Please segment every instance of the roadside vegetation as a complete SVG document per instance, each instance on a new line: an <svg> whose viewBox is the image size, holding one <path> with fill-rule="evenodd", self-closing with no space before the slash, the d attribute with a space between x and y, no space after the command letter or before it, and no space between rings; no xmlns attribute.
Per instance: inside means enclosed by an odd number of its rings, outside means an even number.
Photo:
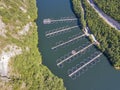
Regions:
<svg viewBox="0 0 120 90"><path fill-rule="evenodd" d="M100 9L102 9L102 11L103 11L108 15L112 17L114 19L120 23L120 1L118 0L94 0L96 4L97 4Z"/></svg>
<svg viewBox="0 0 120 90"><path fill-rule="evenodd" d="M83 21L86 21L88 27L90 28L92 34L93 33L97 39L100 43L100 45L99 49L107 56L110 61L110 62L116 69L120 69L120 32L111 27L105 23L88 3L86 0L77 0L72 0L74 6L74 10L77 16L79 16L80 18L80 21L82 21L81 17L80 16L81 16L81 12L80 5L78 8L78 3L80 3L80 1L81 1L83 6L84 6L85 14L85 20ZM113 4L109 1L107 1L107 2Z"/></svg>
<svg viewBox="0 0 120 90"><path fill-rule="evenodd" d="M7 28L5 28L7 32L5 33L6 37L0 36L0 52L2 51L2 47L3 49L6 45L13 44L14 44L22 48L22 54L19 55L13 58L11 58L9 65L9 78L10 78L9 82L5 82L1 80L0 81L0 90L66 90L63 83L63 80L59 78L56 76L54 76L48 68L42 64L42 56L41 56L37 46L38 46L38 35L36 23L33 21L35 21L37 17L37 13L36 0L0 0L0 19L5 23L6 27ZM27 35L19 35L18 32L21 31L26 24L30 23L31 21L32 23L32 25L28 28L29 30L27 33Z"/></svg>

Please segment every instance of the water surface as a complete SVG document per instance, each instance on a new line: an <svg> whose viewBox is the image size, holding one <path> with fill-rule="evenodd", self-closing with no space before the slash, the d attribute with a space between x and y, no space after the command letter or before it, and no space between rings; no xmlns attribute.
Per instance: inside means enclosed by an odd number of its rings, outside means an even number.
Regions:
<svg viewBox="0 0 120 90"><path fill-rule="evenodd" d="M71 22L66 22L56 23L45 25L43 23L43 19L49 18L54 19L58 19L64 17L75 17L75 16L71 8L70 1L68 0L37 0L38 12L38 17L37 21L39 37L39 48L42 55L43 60L43 64L47 66L52 72L53 73L59 77L63 78L65 86L67 89L68 90L120 90L120 84L119 86L120 80L120 72L117 71L113 69L113 68L109 63L106 57L103 54L100 58L101 61L94 66L94 67L89 69L83 74L81 76L74 80L69 77L67 71L78 63L82 61L89 56L92 55L93 52L98 51L94 46L93 46L78 58L76 59L72 62L68 64L69 63L65 63L63 68L58 68L56 64L56 60L62 56L63 56L68 53L72 50L80 46L85 43L89 43L89 41L87 38L83 38L78 41L78 42L73 44L69 44L69 46L66 46L62 48L58 48L56 51L52 50L51 51L51 47L55 46L56 42L63 41L61 40L66 41L70 38L67 37L70 37L76 34L81 33L81 34L83 33L80 28L76 28L70 32L64 33L51 38L47 38L45 35L46 31L52 30L58 28L66 26L70 27L76 25L78 25L77 21Z"/></svg>

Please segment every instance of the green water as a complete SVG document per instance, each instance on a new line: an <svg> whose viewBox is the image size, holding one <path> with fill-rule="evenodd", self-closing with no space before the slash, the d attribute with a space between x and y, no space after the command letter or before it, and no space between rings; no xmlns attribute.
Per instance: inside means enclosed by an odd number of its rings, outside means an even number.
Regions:
<svg viewBox="0 0 120 90"><path fill-rule="evenodd" d="M62 68L58 68L56 64L56 60L62 56L63 56L68 53L72 50L80 46L85 43L89 42L87 38L83 38L81 39L77 42L68 46L66 46L62 48L58 48L56 51L52 50L51 51L51 47L55 46L56 42L62 41L60 40L66 41L68 40L70 36L77 34L81 32L82 34L82 32L79 27L74 29L70 32L64 33L51 38L47 38L45 35L45 32L51 30L62 27L67 26L71 27L72 26L77 25L77 21L71 22L64 22L56 23L45 25L43 23L43 19L49 18L54 19L58 19L62 17L75 17L75 16L71 8L71 5L69 0L37 0L38 12L38 17L37 21L39 37L39 48L42 55L43 60L43 64L47 66L52 72L53 73L59 77L63 78L65 85L65 86L67 89L68 90L120 90L120 72L115 70L114 69L109 63L106 57L103 54L100 58L101 61L91 68L89 68L86 72L76 79L74 80L69 77L67 72L69 68L70 69L78 63L79 63L89 56L92 55L93 52L98 51L94 46L90 47L87 51L78 58L73 61L74 62L68 63L64 63L64 67Z"/></svg>

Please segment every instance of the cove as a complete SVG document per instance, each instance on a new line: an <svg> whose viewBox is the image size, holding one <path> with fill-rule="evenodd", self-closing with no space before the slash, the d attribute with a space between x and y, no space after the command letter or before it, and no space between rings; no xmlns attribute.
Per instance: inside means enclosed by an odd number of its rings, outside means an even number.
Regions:
<svg viewBox="0 0 120 90"><path fill-rule="evenodd" d="M38 14L37 24L38 26L39 44L39 49L42 55L43 63L45 65L57 76L63 78L65 86L67 89L68 90L119 90L120 88L119 84L120 82L120 72L115 70L114 69L109 63L106 57L103 55L99 58L100 60L100 62L95 65L91 68L88 68L88 70L80 76L75 79L76 80L71 79L68 75L68 70L70 69L82 61L83 61L88 57L98 51L95 47L96 46L91 46L89 49L82 53L83 54L79 56L69 63L64 63L64 67L63 68L59 68L56 61L61 57L65 56L66 54L79 47L87 43L90 43L88 39L85 37L80 38L77 42L74 42L64 46L60 47L56 50L52 50L51 48L61 41L62 42L70 40L76 35L78 34L82 35L83 34L82 30L78 27L74 28L69 31L65 33L63 33L50 37L51 38L46 37L46 32L53 30L57 30L62 29L61 27L65 27L64 28L69 27L78 26L78 22L77 20L75 21L59 22L55 22L50 24L43 24L43 20L49 18L53 20L54 19L55 20L67 18L76 18L73 11L72 10L71 1L69 0L37 0Z"/></svg>

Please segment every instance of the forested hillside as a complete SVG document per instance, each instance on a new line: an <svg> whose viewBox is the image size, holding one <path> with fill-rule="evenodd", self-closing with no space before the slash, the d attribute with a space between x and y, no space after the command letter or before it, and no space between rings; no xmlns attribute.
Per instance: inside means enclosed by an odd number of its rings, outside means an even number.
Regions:
<svg viewBox="0 0 120 90"><path fill-rule="evenodd" d="M42 57L39 52L37 47L38 45L38 36L36 23L33 21L35 21L37 17L37 13L36 0L0 0L0 60L2 63L0 63L0 84L0 90L65 90L65 88L63 84L63 80L58 78L57 76L54 76L46 66L42 65ZM7 63L9 59L9 65L8 69L7 66L5 70L8 70L8 72L3 70L5 69L1 66L2 64L4 67ZM3 63L4 63L6 64L4 65ZM18 51L19 49L19 53Z"/></svg>
<svg viewBox="0 0 120 90"><path fill-rule="evenodd" d="M120 0L94 0L95 2L98 6L100 8L108 15L115 19L116 20L120 23Z"/></svg>

